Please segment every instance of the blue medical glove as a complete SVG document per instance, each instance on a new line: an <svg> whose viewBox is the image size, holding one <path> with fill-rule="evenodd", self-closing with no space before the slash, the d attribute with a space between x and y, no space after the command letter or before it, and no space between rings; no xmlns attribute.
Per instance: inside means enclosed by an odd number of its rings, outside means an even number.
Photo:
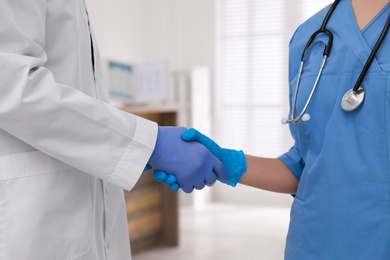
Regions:
<svg viewBox="0 0 390 260"><path fill-rule="evenodd" d="M176 177L174 175L170 174L169 175L162 171L154 170L153 171L153 175L155 180L159 182L163 182L166 186L170 187L171 189L172 190L176 192L180 189L179 185L176 181ZM152 167L151 166L147 164L144 169L144 171L147 171L152 169Z"/></svg>
<svg viewBox="0 0 390 260"><path fill-rule="evenodd" d="M199 143L191 142L192 143L186 142L181 139L181 135L186 129L182 127L159 127L157 139L155 148L150 158L148 163L154 170L167 172L175 177L177 183L184 192L188 193L193 191L193 189L202 189L206 185L210 186L215 182L217 178L227 181L229 177L228 174L221 161L216 158L208 149Z"/></svg>
<svg viewBox="0 0 390 260"><path fill-rule="evenodd" d="M229 176L228 180L219 179L220 181L229 185L235 187L242 177L246 170L246 160L244 152L231 149L222 148L211 139L192 128L182 133L182 139L186 141L196 141L202 144L210 150L216 157L222 161L225 167L228 172Z"/></svg>
<svg viewBox="0 0 390 260"><path fill-rule="evenodd" d="M165 173L166 172L162 171L155 170L153 174L155 180L159 182L163 182L164 184L165 185L171 188L171 190L175 191L176 192L178 191L180 187L178 183L176 182L176 178L174 175Z"/></svg>
<svg viewBox="0 0 390 260"><path fill-rule="evenodd" d="M176 182L176 178L175 176L171 174L167 174L166 172L162 171L154 171L153 176L154 174L154 179L159 182L162 182L167 186L171 188L171 190L177 192L180 188L179 184ZM210 184L205 184L208 186L212 186L213 183L208 183Z"/></svg>

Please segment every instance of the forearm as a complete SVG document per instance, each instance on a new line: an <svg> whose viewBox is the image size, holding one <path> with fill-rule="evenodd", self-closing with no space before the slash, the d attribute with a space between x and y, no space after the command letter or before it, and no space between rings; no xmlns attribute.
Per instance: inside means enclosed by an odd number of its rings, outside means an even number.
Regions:
<svg viewBox="0 0 390 260"><path fill-rule="evenodd" d="M38 150L37 154L43 153L66 164L126 189L131 189L138 179L154 148L157 134L157 124L124 112L97 98L105 99L104 90L100 83L99 72L94 74L92 68L89 27L85 14L78 14L83 11L81 5L63 4L57 8L63 14L69 14L69 19L56 19L55 15L47 16L47 12L56 5L45 0L23 1L3 0L1 4L0 13L0 136L0 150L4 149L4 139L11 140L15 137L27 150L17 148L17 153L32 151L32 147ZM76 32L75 39L63 42L64 38L68 38ZM59 39L52 35L65 35L70 36ZM47 25L58 23L58 30ZM44 154L38 158L47 158ZM20 159L23 166L26 161ZM8 154L8 149L2 155ZM43 159L40 160L44 168Z"/></svg>
<svg viewBox="0 0 390 260"><path fill-rule="evenodd" d="M294 175L291 172L285 165L283 162L278 159L270 158L265 158L246 155L247 170L241 179L239 183L261 189L275 192L284 193L295 194L297 190L298 182Z"/></svg>

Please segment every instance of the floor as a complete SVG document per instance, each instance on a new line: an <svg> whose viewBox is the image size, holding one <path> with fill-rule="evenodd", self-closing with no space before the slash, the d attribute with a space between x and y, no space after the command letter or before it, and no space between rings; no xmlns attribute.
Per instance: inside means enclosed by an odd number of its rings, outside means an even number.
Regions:
<svg viewBox="0 0 390 260"><path fill-rule="evenodd" d="M172 248L160 248L137 254L133 256L133 260L212 260L216 259L233 260L282 260L289 219L289 208L266 208L249 206L219 205L214 204L206 206L203 210L195 210L192 208L180 208L180 246Z"/></svg>

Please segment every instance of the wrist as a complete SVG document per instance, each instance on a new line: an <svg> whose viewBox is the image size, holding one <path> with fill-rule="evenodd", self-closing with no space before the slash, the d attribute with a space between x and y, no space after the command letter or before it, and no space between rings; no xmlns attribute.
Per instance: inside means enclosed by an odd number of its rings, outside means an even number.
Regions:
<svg viewBox="0 0 390 260"><path fill-rule="evenodd" d="M163 137L164 135L164 130L162 127L158 126L157 135L154 149L149 159L149 164L153 167L154 162L160 157L159 152L160 148L161 149Z"/></svg>

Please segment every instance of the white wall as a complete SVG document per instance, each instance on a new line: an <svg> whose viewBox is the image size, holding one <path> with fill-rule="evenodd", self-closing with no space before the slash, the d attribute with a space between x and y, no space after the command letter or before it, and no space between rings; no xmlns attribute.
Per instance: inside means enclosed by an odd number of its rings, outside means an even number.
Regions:
<svg viewBox="0 0 390 260"><path fill-rule="evenodd" d="M210 0L115 0L108 1L100 0L87 0L91 20L99 45L102 58L110 58L133 62L161 59L168 59L173 70L190 70L193 66L200 65L214 67L214 1Z"/></svg>
<svg viewBox="0 0 390 260"><path fill-rule="evenodd" d="M145 60L145 25L144 18L145 6L143 0L112 0L108 1L104 0L87 0L87 5L89 10L89 14L94 31L98 41L99 48L102 58L111 58L119 61L132 62L137 62Z"/></svg>
<svg viewBox="0 0 390 260"><path fill-rule="evenodd" d="M215 0L112 0L108 1L102 0L87 0L91 21L97 37L102 58L107 58L130 62L139 62L160 59L168 60L171 71L189 71L196 66L208 66L211 70L212 80L215 70ZM238 185L238 187L234 189L225 185L219 184L210 189L213 201L222 202L247 203L261 205L289 205L291 201L290 195L283 195L266 192ZM192 195L180 194L181 204L189 204L192 199Z"/></svg>

